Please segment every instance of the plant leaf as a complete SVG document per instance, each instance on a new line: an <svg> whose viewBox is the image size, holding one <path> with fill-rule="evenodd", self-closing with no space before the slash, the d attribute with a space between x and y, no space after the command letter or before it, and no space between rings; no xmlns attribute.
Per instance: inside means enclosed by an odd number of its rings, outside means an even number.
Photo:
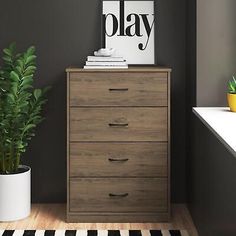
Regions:
<svg viewBox="0 0 236 236"><path fill-rule="evenodd" d="M35 55L31 55L32 56L28 56L26 59L26 64L28 64L32 62L36 59L36 56Z"/></svg>
<svg viewBox="0 0 236 236"><path fill-rule="evenodd" d="M23 133L25 133L29 130L34 128L37 126L34 124L29 124L23 129Z"/></svg>
<svg viewBox="0 0 236 236"><path fill-rule="evenodd" d="M33 55L35 52L35 48L36 47L32 46L28 48L26 53L27 53L28 56Z"/></svg>
<svg viewBox="0 0 236 236"><path fill-rule="evenodd" d="M15 81L17 81L15 82L19 81L19 77L17 73L14 71L13 70L10 74L10 78Z"/></svg>
<svg viewBox="0 0 236 236"><path fill-rule="evenodd" d="M4 51L3 52L7 55L11 57L12 55L12 53L10 49L6 48L2 50Z"/></svg>
<svg viewBox="0 0 236 236"><path fill-rule="evenodd" d="M3 56L3 60L7 62L12 62L12 61L11 57L10 57L6 55L7 56Z"/></svg>
<svg viewBox="0 0 236 236"><path fill-rule="evenodd" d="M34 96L37 101L39 98L42 94L42 93L41 89L35 89L34 92Z"/></svg>

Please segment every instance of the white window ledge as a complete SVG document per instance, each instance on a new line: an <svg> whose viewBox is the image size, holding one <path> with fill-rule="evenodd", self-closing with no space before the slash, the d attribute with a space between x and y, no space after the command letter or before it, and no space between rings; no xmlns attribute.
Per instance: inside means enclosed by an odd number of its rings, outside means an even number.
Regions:
<svg viewBox="0 0 236 236"><path fill-rule="evenodd" d="M197 108L193 108L193 112L217 137L229 150L236 158L236 113L234 113L230 112L229 108L223 107L195 107Z"/></svg>

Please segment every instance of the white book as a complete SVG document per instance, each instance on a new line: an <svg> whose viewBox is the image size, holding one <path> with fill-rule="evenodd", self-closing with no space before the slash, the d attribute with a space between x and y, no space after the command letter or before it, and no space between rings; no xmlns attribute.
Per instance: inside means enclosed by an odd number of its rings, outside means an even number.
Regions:
<svg viewBox="0 0 236 236"><path fill-rule="evenodd" d="M124 66L89 66L85 65L84 68L85 69L128 69L128 65Z"/></svg>
<svg viewBox="0 0 236 236"><path fill-rule="evenodd" d="M106 62L110 61L115 62L117 61L119 62L123 62L125 61L123 57L112 57L114 56L110 57L106 57L92 56L88 56L87 59L87 61L100 61L98 62L103 61L101 62L106 61Z"/></svg>
<svg viewBox="0 0 236 236"><path fill-rule="evenodd" d="M91 61L86 61L86 65L89 66L125 66L128 64L125 62L112 62L114 61L108 62L103 62L93 61L89 62Z"/></svg>

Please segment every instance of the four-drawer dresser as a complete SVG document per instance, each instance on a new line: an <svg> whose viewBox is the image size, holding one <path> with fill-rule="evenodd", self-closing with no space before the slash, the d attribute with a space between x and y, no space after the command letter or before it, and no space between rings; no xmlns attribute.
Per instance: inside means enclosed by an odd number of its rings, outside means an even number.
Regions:
<svg viewBox="0 0 236 236"><path fill-rule="evenodd" d="M151 222L168 221L170 214L170 76L171 70L167 68L147 67L135 67L124 70L87 70L75 68L67 68L67 163L68 167L67 176L67 222Z"/></svg>

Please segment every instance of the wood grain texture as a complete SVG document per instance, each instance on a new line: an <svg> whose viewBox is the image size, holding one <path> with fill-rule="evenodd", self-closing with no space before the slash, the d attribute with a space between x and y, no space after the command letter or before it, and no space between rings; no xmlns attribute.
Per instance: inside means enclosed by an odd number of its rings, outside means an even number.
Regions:
<svg viewBox="0 0 236 236"><path fill-rule="evenodd" d="M167 72L149 73L140 73L136 74L132 73L95 73L70 73L70 105L73 106L167 106Z"/></svg>
<svg viewBox="0 0 236 236"><path fill-rule="evenodd" d="M113 213L118 212L122 213L129 212L160 212L167 213L167 178L128 178L124 179L116 178L72 178L70 181L70 212L108 212Z"/></svg>
<svg viewBox="0 0 236 236"><path fill-rule="evenodd" d="M149 143L142 142L136 143L113 143L109 142L91 143L86 143L70 143L70 177L134 177L138 176L141 177L167 177L167 143L155 143L157 142Z"/></svg>
<svg viewBox="0 0 236 236"><path fill-rule="evenodd" d="M67 193L67 199L69 199L69 187L70 169L70 144L69 146L70 140L70 104L69 106L70 100L70 74L71 73L67 72L67 81L66 79L67 87L67 91L66 89L67 95L66 93L67 99L67 106L66 108L67 112L66 119L67 123L66 132L66 151L67 159L66 157L67 178L66 182L67 186L67 190L66 195ZM67 203L67 207L66 211L69 212L69 206Z"/></svg>
<svg viewBox="0 0 236 236"><path fill-rule="evenodd" d="M157 213L145 212L125 213L127 212L118 213L112 212L114 213L100 212L101 213L95 212L97 213L89 212L90 213L83 212L79 212L74 214L70 212L67 216L67 221L73 223L79 222L84 223L88 222L97 223L104 223L108 222L113 223L124 223L128 222L133 223L141 223L168 222L170 219L170 215L166 212L158 212L158 215Z"/></svg>
<svg viewBox="0 0 236 236"><path fill-rule="evenodd" d="M99 69L93 70L88 70L80 68L72 67L66 69L66 72L74 73L72 72L81 73L112 73L110 72L119 73L127 73L125 72L134 73L139 73L143 72L147 73L156 72L156 73L161 72L170 72L173 70L170 68L164 67L158 66L160 67L154 66L135 66L131 66L127 69L113 69L109 70L105 69L97 70Z"/></svg>
<svg viewBox="0 0 236 236"><path fill-rule="evenodd" d="M67 70L68 74L68 104L68 135L67 139L68 153L67 219L70 222L109 222L143 222L166 221L170 219L170 109L170 68L159 68L137 67L126 70L83 70L76 68ZM111 182L119 179L118 185L134 193L122 196L131 200L121 206L110 202L101 203L99 199L108 187L115 190L116 184ZM128 161L107 163L107 156L112 152L116 154L112 159L129 159ZM144 192L149 192L155 194L159 192L155 199L148 198ZM82 201L88 201L84 208L80 208L80 193L82 193ZM96 212L88 212L92 205L101 209ZM143 179L148 183L153 183L155 190L149 185L143 186ZM71 212L72 195L74 200L73 204L75 211ZM150 206L153 201L155 206L155 212ZM108 203L110 212L105 211ZM162 182L154 183L157 179L166 182ZM88 182L93 188L87 188ZM128 152L129 158L124 157ZM100 188L101 181L105 181ZM140 194L134 195L135 191ZM140 188L141 184L144 189Z"/></svg>
<svg viewBox="0 0 236 236"><path fill-rule="evenodd" d="M70 108L70 141L168 141L167 132L167 108L162 107L154 108L132 108L134 107L126 108L115 108ZM118 125L118 127L109 125L114 125ZM127 124L127 126L123 127L124 124Z"/></svg>
<svg viewBox="0 0 236 236"><path fill-rule="evenodd" d="M146 223L131 223L127 218L125 223L118 223L118 221L112 224L109 217L105 223L99 223L99 221L93 221L87 220L87 223L81 223L81 221L77 219L76 220L77 223L66 223L66 218L65 211L66 207L65 204L33 204L31 213L29 217L25 219L19 221L9 222L0 222L0 229L4 229L13 230L17 229L34 230L38 229L47 230L56 230L60 229L63 230L67 229L76 230L84 229L91 230L142 230L159 229L163 230L176 229L183 229L188 230L190 236L198 236L196 229L192 221L192 219L187 208L185 204L176 204L172 205L172 215L169 223L162 223L157 220L155 224L150 222Z"/></svg>
<svg viewBox="0 0 236 236"><path fill-rule="evenodd" d="M171 214L171 72L168 72L168 116L167 121L168 119L168 126L167 124L168 130L168 164L168 212L170 216Z"/></svg>

